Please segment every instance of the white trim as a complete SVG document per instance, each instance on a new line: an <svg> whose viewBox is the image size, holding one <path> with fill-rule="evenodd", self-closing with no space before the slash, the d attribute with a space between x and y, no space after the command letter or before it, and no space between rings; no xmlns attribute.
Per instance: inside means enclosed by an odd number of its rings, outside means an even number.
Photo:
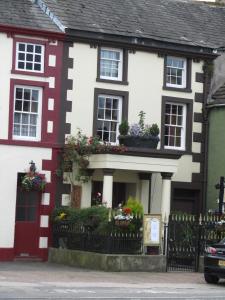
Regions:
<svg viewBox="0 0 225 300"><path fill-rule="evenodd" d="M166 74L165 73L166 86L169 87L182 88L186 88L187 86L186 77L187 79L187 59L182 57L167 56L166 59L166 66L165 70ZM172 68L173 68L173 67L167 65L167 59L169 58L175 60L181 60L185 63L184 64L182 71L182 83L181 85L177 84L168 83L167 80L167 67ZM175 68L175 66L174 69L180 69L181 71L181 68Z"/></svg>
<svg viewBox="0 0 225 300"><path fill-rule="evenodd" d="M40 141L41 139L41 126L42 110L43 92L43 88L41 87L30 86L20 85L14 85L14 90L13 109L13 113L12 136L14 140L34 141ZM15 110L15 100L16 88L19 88L33 90L37 90L39 91L38 108L38 112L34 115L37 115L37 123L36 127L37 129L36 133L36 137L32 137L24 136L14 135L14 115L16 111ZM25 113L22 111L18 111L18 113ZM27 114L30 114L28 111Z"/></svg>
<svg viewBox="0 0 225 300"><path fill-rule="evenodd" d="M44 45L36 43L28 42L19 41L15 43L17 44L16 45L15 64L15 70L20 71L36 73L43 73L44 71L44 61L45 49ZM19 44L32 45L35 47L35 46L39 46L41 47L41 51L40 55L41 57L41 64L40 62L41 67L40 71L36 70L25 69L27 68L26 67L22 68L18 68L18 60L19 62L18 56L21 51L19 51ZM22 51L26 57L26 54L29 54L25 51ZM23 62L23 60L20 60L20 61L25 63L26 62L26 58ZM31 61L32 64L36 62L33 61L35 60Z"/></svg>
<svg viewBox="0 0 225 300"><path fill-rule="evenodd" d="M122 81L123 65L123 50L121 49L113 48L101 47L100 50L100 55L99 60L100 58L99 65L99 75L100 79L105 79L109 80ZM101 52L102 50L109 51L117 52L120 53L120 57L118 61L118 77L114 77L101 75Z"/></svg>

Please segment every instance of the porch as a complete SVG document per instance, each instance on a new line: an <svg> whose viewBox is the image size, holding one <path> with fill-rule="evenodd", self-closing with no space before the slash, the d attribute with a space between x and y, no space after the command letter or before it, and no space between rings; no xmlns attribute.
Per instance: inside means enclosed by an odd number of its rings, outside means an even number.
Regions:
<svg viewBox="0 0 225 300"><path fill-rule="evenodd" d="M90 176L90 181L82 185L81 207L89 207L92 203L93 196L97 191L102 193L102 201L107 203L107 207L115 207L120 203L124 203L130 195L140 200L144 209L144 213L156 213L161 214L163 218L168 217L170 213L171 177L177 171L178 161L181 155L172 153L168 151L158 150L147 150L141 151L134 148L130 148L126 153L112 154L94 154L90 156L88 169Z"/></svg>

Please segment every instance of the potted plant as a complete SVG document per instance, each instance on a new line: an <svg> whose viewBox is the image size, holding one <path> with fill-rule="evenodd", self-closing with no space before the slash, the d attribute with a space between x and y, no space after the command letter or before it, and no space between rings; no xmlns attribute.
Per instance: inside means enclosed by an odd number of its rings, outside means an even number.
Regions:
<svg viewBox="0 0 225 300"><path fill-rule="evenodd" d="M153 148L153 149L157 148L157 147L159 140L159 128L157 124L152 124L151 126L146 124L145 123L145 112L141 111L140 112L138 116L139 116L139 122L137 123L131 124L131 126L129 126L128 122L124 121L120 124L119 128L120 136L118 137L120 144L129 147L149 148Z"/></svg>

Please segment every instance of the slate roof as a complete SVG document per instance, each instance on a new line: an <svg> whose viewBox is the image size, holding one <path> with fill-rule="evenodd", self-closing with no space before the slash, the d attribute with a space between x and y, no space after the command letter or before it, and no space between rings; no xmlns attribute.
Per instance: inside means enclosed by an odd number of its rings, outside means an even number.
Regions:
<svg viewBox="0 0 225 300"><path fill-rule="evenodd" d="M60 32L59 28L51 21L49 17L42 12L38 6L33 4L31 0L0 0L0 24L32 29L43 30L56 32Z"/></svg>
<svg viewBox="0 0 225 300"><path fill-rule="evenodd" d="M186 0L43 0L47 5L56 15L59 18L63 25L71 29L102 33L145 38L188 45L215 48L225 45L225 7L215 6L196 1Z"/></svg>

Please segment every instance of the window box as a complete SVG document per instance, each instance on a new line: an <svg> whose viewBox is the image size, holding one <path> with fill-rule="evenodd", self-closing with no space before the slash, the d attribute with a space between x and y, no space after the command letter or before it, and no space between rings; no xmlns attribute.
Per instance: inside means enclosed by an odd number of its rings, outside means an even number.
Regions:
<svg viewBox="0 0 225 300"><path fill-rule="evenodd" d="M150 136L146 137L142 136L133 136L129 135L123 136L120 135L118 138L120 144L125 146L128 147L147 148L156 149L159 141L159 137L157 136Z"/></svg>

